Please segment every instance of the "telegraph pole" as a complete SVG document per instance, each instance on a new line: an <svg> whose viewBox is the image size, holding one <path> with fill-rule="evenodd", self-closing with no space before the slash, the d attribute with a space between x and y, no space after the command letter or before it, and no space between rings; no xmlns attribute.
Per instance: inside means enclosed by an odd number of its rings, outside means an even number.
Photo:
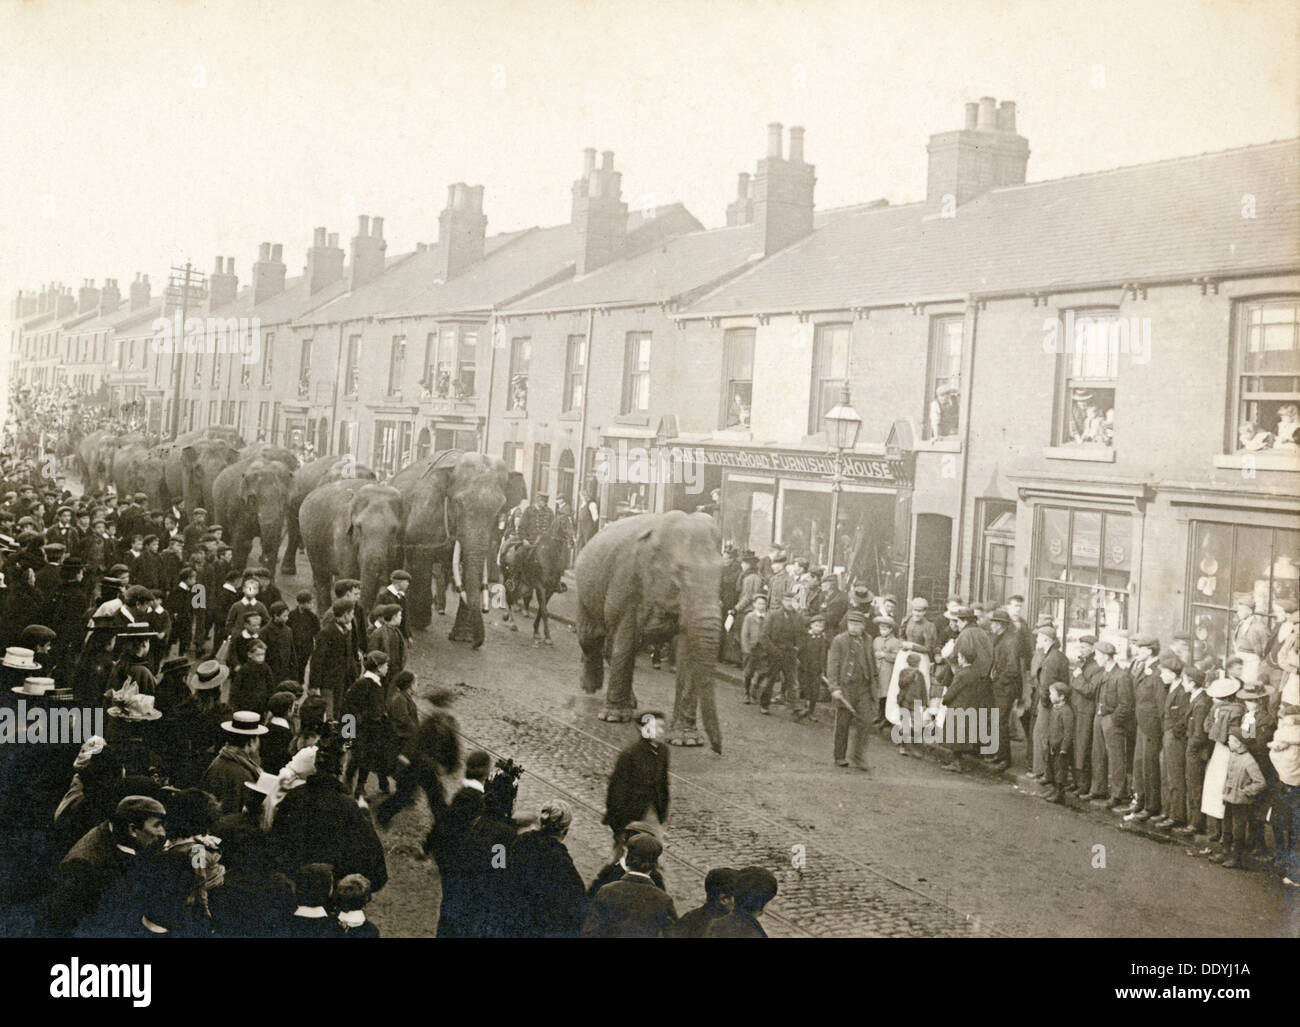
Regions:
<svg viewBox="0 0 1300 1027"><path fill-rule="evenodd" d="M196 300L201 300L205 285L204 275L193 268L188 260L183 268L171 266L166 296L173 302L179 298L181 309L180 332L173 335L175 376L170 429L172 439L179 435L180 417L182 401L184 373L186 324L192 291Z"/></svg>

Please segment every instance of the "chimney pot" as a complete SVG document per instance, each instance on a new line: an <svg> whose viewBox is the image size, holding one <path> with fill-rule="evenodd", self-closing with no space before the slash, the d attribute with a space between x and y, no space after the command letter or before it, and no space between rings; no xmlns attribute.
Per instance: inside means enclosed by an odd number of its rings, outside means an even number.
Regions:
<svg viewBox="0 0 1300 1027"><path fill-rule="evenodd" d="M978 124L979 106L978 102L969 102L965 104L965 130L975 130Z"/></svg>
<svg viewBox="0 0 1300 1027"><path fill-rule="evenodd" d="M593 169L588 178L588 188L587 195L592 198L601 196L601 178L600 171Z"/></svg>
<svg viewBox="0 0 1300 1027"><path fill-rule="evenodd" d="M1011 133L1015 133L1016 129L1015 117L1016 113L1015 103L1011 101L1003 101L1000 106L998 112L998 124L999 130Z"/></svg>
<svg viewBox="0 0 1300 1027"><path fill-rule="evenodd" d="M357 236L364 237L369 235L369 216L363 215L359 215Z"/></svg>
<svg viewBox="0 0 1300 1027"><path fill-rule="evenodd" d="M737 194L738 198L743 199L747 198L749 191L750 175L744 171L738 174L738 183Z"/></svg>
<svg viewBox="0 0 1300 1027"><path fill-rule="evenodd" d="M453 197L452 208L459 210L464 209L466 197L466 184L462 182L458 182L453 187Z"/></svg>
<svg viewBox="0 0 1300 1027"><path fill-rule="evenodd" d="M484 185L478 185L469 188L470 209L475 213L482 213L483 205Z"/></svg>
<svg viewBox="0 0 1300 1027"><path fill-rule="evenodd" d="M768 123L767 130L767 157L779 159L782 158L782 132L783 128L782 123Z"/></svg>
<svg viewBox="0 0 1300 1027"><path fill-rule="evenodd" d="M338 233L329 233L327 240L327 244L329 248L338 248Z"/></svg>
<svg viewBox="0 0 1300 1027"><path fill-rule="evenodd" d="M607 150L602 152L602 170L608 171L612 171L614 166L614 152Z"/></svg>
<svg viewBox="0 0 1300 1027"><path fill-rule="evenodd" d="M259 261L266 261L270 259L270 243L264 242L259 245Z"/></svg>
<svg viewBox="0 0 1300 1027"><path fill-rule="evenodd" d="M996 98L986 96L981 98L979 102L979 108L978 129L986 131L996 130Z"/></svg>
<svg viewBox="0 0 1300 1027"><path fill-rule="evenodd" d="M789 161L797 163L803 163L804 128L801 126L792 126L789 130L790 143L789 152Z"/></svg>
<svg viewBox="0 0 1300 1027"><path fill-rule="evenodd" d="M223 258L220 256L216 256L215 261L214 274L221 274L223 266Z"/></svg>
<svg viewBox="0 0 1300 1027"><path fill-rule="evenodd" d="M449 184L447 188L447 192L446 209L451 209L454 207L455 195L455 184Z"/></svg>
<svg viewBox="0 0 1300 1027"><path fill-rule="evenodd" d="M596 163L596 150L593 148L587 148L583 150L583 177L589 176L591 171L595 169Z"/></svg>
<svg viewBox="0 0 1300 1027"><path fill-rule="evenodd" d="M314 246L321 247L325 245L326 241L326 229L323 227L318 227L314 229L313 244Z"/></svg>
<svg viewBox="0 0 1300 1027"><path fill-rule="evenodd" d="M383 239L383 217L372 216L371 221L371 234L373 238Z"/></svg>
<svg viewBox="0 0 1300 1027"><path fill-rule="evenodd" d="M271 259L275 262L280 262L282 259L282 253L283 249L282 244L272 244L271 253Z"/></svg>
<svg viewBox="0 0 1300 1027"><path fill-rule="evenodd" d="M232 276L235 272L235 260L232 256L226 258L226 273Z"/></svg>

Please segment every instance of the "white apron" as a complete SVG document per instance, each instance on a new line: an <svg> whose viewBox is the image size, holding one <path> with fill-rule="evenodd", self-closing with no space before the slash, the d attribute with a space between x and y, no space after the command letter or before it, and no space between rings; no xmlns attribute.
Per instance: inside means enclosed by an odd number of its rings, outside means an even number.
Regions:
<svg viewBox="0 0 1300 1027"><path fill-rule="evenodd" d="M907 667L908 650L901 650L896 656L887 692L885 711L886 720L895 725L900 723L900 713L898 704L899 678L901 671ZM930 660L928 654L920 651L920 662L917 668L924 675L928 695L932 687ZM936 712L938 726L942 727L942 705L935 699L929 703L929 709Z"/></svg>
<svg viewBox="0 0 1300 1027"><path fill-rule="evenodd" d="M1214 750L1206 766L1202 792L1201 812L1206 815L1221 820L1224 815L1223 793L1226 782L1230 751L1227 745L1216 742Z"/></svg>

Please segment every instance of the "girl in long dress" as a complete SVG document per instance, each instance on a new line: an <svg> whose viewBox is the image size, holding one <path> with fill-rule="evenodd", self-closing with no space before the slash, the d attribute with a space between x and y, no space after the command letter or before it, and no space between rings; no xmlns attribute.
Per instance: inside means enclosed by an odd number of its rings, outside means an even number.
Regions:
<svg viewBox="0 0 1300 1027"><path fill-rule="evenodd" d="M1224 810L1223 795L1230 753L1228 740L1231 735L1241 739L1241 722L1246 711L1244 704L1235 698L1242 684L1234 678L1223 677L1215 681L1207 688L1207 692L1214 701L1206 720L1206 733L1216 745L1206 766L1202 794L1201 812L1210 818L1208 830L1211 846L1203 850L1202 854L1209 854L1221 839Z"/></svg>

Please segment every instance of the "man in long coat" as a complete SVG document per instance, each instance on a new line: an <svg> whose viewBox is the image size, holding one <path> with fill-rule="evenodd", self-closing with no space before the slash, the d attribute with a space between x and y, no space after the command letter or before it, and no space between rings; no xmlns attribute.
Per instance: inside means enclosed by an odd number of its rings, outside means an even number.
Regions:
<svg viewBox="0 0 1300 1027"><path fill-rule="evenodd" d="M837 766L849 766L849 734L853 732L852 759L856 769L866 771L866 748L873 710L875 667L868 647L865 630L866 615L854 609L845 615L847 629L832 640L827 659L827 679L835 712L834 739L834 760Z"/></svg>
<svg viewBox="0 0 1300 1027"><path fill-rule="evenodd" d="M668 769L670 756L662 740L664 715L657 711L645 711L637 717L642 736L620 752L608 784L605 815L602 822L613 832L614 860L622 856L626 843L626 827L630 822L641 820L660 825L667 819L669 805Z"/></svg>

